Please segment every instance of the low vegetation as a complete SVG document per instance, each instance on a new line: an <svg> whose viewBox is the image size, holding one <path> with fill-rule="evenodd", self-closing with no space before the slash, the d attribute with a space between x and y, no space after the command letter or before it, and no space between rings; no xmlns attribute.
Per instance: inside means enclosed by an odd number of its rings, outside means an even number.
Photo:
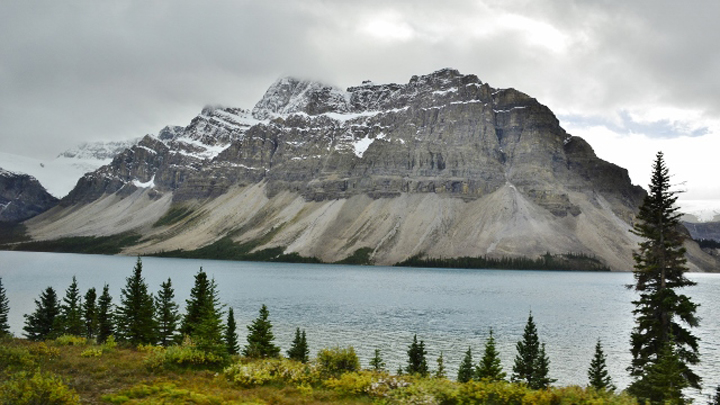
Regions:
<svg viewBox="0 0 720 405"><path fill-rule="evenodd" d="M529 270L558 270L591 271L611 271L599 259L583 254L571 254L552 255L548 253L534 260L525 257L507 258L470 257L448 258L428 258L419 254L397 264L395 266L408 267L449 268L484 269L506 269Z"/></svg>

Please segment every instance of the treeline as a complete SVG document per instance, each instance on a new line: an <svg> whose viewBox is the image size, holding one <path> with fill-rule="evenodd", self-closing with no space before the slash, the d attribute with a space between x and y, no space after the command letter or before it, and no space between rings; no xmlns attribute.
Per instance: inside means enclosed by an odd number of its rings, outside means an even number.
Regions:
<svg viewBox="0 0 720 405"><path fill-rule="evenodd" d="M553 255L548 253L536 259L521 257L490 258L486 256L480 257L438 258L428 258L421 255L416 255L396 264L396 266L407 267L452 268L481 269L505 269L528 270L564 270L587 271L609 271L611 270L595 257L580 253L576 254L570 253L559 255Z"/></svg>
<svg viewBox="0 0 720 405"><path fill-rule="evenodd" d="M720 241L717 241L713 239L701 239L703 238L695 240L701 248L706 248L719 249L720 247Z"/></svg>
<svg viewBox="0 0 720 405"><path fill-rule="evenodd" d="M155 295L151 294L142 274L142 260L138 258L131 276L126 278L126 286L122 288L118 304L114 304L107 283L99 295L94 287L81 294L75 276L61 300L53 287L47 287L35 302L36 307L33 313L25 315L24 336L31 341L81 338L101 344L124 344L129 347L159 346L167 349L176 348L165 352L169 357L156 359L159 365L168 362L178 365L188 364L215 367L227 366L233 355L241 355L248 359L269 359L281 357L281 350L275 343L268 308L262 304L257 318L248 326L247 342L241 350L239 343L233 308L226 309L219 301L217 284L201 268L195 276L194 284L186 301L184 314L180 314L171 279L163 282ZM528 318L522 340L516 344L517 353L509 381L523 384L532 389L545 389L555 380L549 377L550 362L545 351L545 344L540 342L532 314ZM471 347L467 351L458 371L457 380L464 383L473 380L505 381L507 374L502 368L491 328L480 363L474 363ZM397 375L405 374L446 378L444 354L440 353L435 371L431 373L424 342L415 335L407 350L407 366L397 369ZM343 349L336 348L321 350L317 359L327 367L347 371L360 370L359 363L353 347ZM590 386L604 390L614 389L606 368L605 356L598 340L594 360L588 372ZM305 330L297 328L294 339L286 354L288 359L306 363L310 360ZM9 303L0 277L0 335L9 335L8 317ZM379 348L369 366L376 371L387 371Z"/></svg>

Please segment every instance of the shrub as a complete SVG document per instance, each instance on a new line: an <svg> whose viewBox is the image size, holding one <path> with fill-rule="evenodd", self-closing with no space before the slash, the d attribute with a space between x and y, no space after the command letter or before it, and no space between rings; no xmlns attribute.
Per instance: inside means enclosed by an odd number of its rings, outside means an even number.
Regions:
<svg viewBox="0 0 720 405"><path fill-rule="evenodd" d="M244 387L250 387L261 386L270 383L277 383L290 384L299 387L307 387L320 381L320 374L315 366L287 359L264 359L245 363L238 362L226 368L223 373L231 381Z"/></svg>
<svg viewBox="0 0 720 405"><path fill-rule="evenodd" d="M87 339L83 337L72 335L62 335L55 339L55 343L62 346L79 346L87 344Z"/></svg>
<svg viewBox="0 0 720 405"><path fill-rule="evenodd" d="M36 363L34 357L27 348L2 344L4 345L0 345L0 371L5 370L9 371L14 370L20 370L34 368Z"/></svg>
<svg viewBox="0 0 720 405"><path fill-rule="evenodd" d="M200 350L190 341L186 340L185 344L178 346L171 346L165 349L159 346L155 346L150 350L147 345L142 347L151 354L144 362L150 369L179 367L180 368L197 368L201 369L208 368L216 368L221 367L226 363L227 357Z"/></svg>
<svg viewBox="0 0 720 405"><path fill-rule="evenodd" d="M324 382L324 385L329 388L336 390L342 395L349 396L355 396L363 394L369 394L373 382L378 380L378 374L370 371L365 370L363 371L345 373L336 378L332 377Z"/></svg>
<svg viewBox="0 0 720 405"><path fill-rule="evenodd" d="M103 345L103 350L104 352L108 352L112 351L116 348L117 344L114 335L109 335Z"/></svg>
<svg viewBox="0 0 720 405"><path fill-rule="evenodd" d="M125 403L127 402L138 403L131 400L140 400L139 403L179 403L206 404L219 404L223 403L222 398L207 395L186 389L178 388L174 384L165 382L158 382L160 383L148 384L142 383L127 389L121 390L119 393L102 396L102 400L114 403Z"/></svg>
<svg viewBox="0 0 720 405"><path fill-rule="evenodd" d="M98 357L102 356L103 352L102 348L89 348L81 352L80 356L83 357L89 358L90 357Z"/></svg>
<svg viewBox="0 0 720 405"><path fill-rule="evenodd" d="M11 375L9 379L0 386L0 403L5 404L23 405L24 404L46 404L50 405L61 404L79 404L79 396L71 389L64 384L58 377L37 372L31 375L26 372L19 372Z"/></svg>
<svg viewBox="0 0 720 405"><path fill-rule="evenodd" d="M32 355L40 357L44 357L49 359L56 358L60 356L60 351L58 348L49 346L44 342L40 342L30 346L28 350Z"/></svg>
<svg viewBox="0 0 720 405"><path fill-rule="evenodd" d="M346 372L353 372L360 369L360 362L352 346L345 348L336 347L323 349L318 353L316 361L320 370L323 375L336 377Z"/></svg>

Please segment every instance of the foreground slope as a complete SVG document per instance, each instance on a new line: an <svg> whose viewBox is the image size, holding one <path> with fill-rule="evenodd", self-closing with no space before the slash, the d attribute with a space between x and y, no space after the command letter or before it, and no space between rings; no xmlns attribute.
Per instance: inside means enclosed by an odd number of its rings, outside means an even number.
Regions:
<svg viewBox="0 0 720 405"><path fill-rule="evenodd" d="M116 157L110 164L84 176L58 207L27 222L30 235L37 240L74 236L101 235L134 232L144 236L139 244L125 249L128 254L149 254L180 249L188 251L228 239L255 251L269 248L335 262L365 248L373 264L392 264L417 255L431 257L487 256L534 258L544 254L584 254L597 257L613 270L630 270L637 238L628 231L645 191L631 183L626 170L597 158L585 140L566 134L549 108L515 89L494 89L474 76L446 69L423 76L413 76L407 84L363 84L344 91L318 83L287 78L273 84L252 111L228 108L207 108L186 127L167 127L155 137L148 136ZM691 262L693 271L713 266L714 262Z"/></svg>

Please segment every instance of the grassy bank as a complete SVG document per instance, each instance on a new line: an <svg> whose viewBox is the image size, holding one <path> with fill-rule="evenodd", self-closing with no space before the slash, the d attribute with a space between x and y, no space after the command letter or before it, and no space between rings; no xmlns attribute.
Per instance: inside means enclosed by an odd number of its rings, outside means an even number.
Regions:
<svg viewBox="0 0 720 405"><path fill-rule="evenodd" d="M542 390L531 390L522 385L505 382L474 381L459 383L444 378L395 375L382 371L356 370L344 372L329 368L317 360L306 364L284 359L251 360L235 356L218 363L203 363L181 346L170 356L171 349L148 346L124 348L112 344L96 345L79 338L62 337L49 342L33 342L17 339L4 340L0 346L0 403L21 403L15 395L55 397L56 401L36 403L78 403L107 404L116 403L131 404L154 403L180 404L184 403L207 404L319 404L331 403L352 404L486 404L635 404L634 399L625 396L578 387L565 387Z"/></svg>

